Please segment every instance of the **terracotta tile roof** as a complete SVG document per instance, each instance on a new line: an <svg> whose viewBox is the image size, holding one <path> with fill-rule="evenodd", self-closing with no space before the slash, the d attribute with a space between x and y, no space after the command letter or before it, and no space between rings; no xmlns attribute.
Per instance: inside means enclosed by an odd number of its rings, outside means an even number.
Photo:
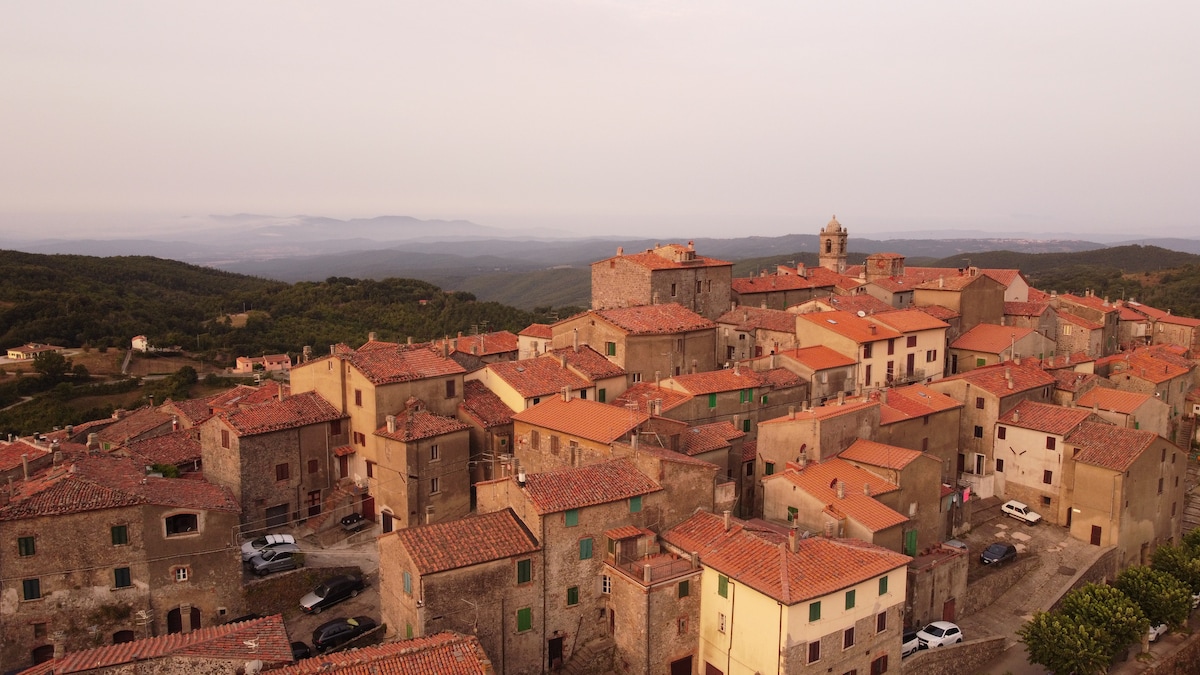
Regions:
<svg viewBox="0 0 1200 675"><path fill-rule="evenodd" d="M950 376L938 381L945 383L963 380L996 396L1003 397L1041 387L1054 386L1058 383L1053 376L1036 366L1026 365L1024 360L1020 366L1009 362L974 369L966 373ZM1012 376L1010 389L1008 376Z"/></svg>
<svg viewBox="0 0 1200 675"><path fill-rule="evenodd" d="M839 405L834 401L822 406L817 406L804 411L797 411L793 417L786 414L780 417L760 421L758 425L795 422L797 420L823 420L879 406L877 401L854 399L847 399L845 403Z"/></svg>
<svg viewBox="0 0 1200 675"><path fill-rule="evenodd" d="M512 419L534 426L580 437L601 443L610 443L629 434L629 432L649 419L647 414L589 400L575 398L565 401L558 395L514 415Z"/></svg>
<svg viewBox="0 0 1200 675"><path fill-rule="evenodd" d="M823 345L818 345L779 352L779 356L788 358L815 371L854 365L857 361Z"/></svg>
<svg viewBox="0 0 1200 675"><path fill-rule="evenodd" d="M21 467L23 463L22 455L26 455L25 461L33 461L51 453L51 449L22 440L18 440L10 443L0 442L0 471L8 471Z"/></svg>
<svg viewBox="0 0 1200 675"><path fill-rule="evenodd" d="M495 512L468 516L440 523L412 527L395 531L395 535L412 558L420 574L426 575L521 555L527 555L540 549L537 539L510 508Z"/></svg>
<svg viewBox="0 0 1200 675"><path fill-rule="evenodd" d="M631 525L620 526L609 530L604 533L605 537L611 540L618 541L624 539L635 538L643 535L643 531L638 527Z"/></svg>
<svg viewBox="0 0 1200 675"><path fill-rule="evenodd" d="M1006 301L1004 304L1004 314L1007 316L1022 316L1033 317L1040 316L1046 312L1050 307L1048 302L1028 302Z"/></svg>
<svg viewBox="0 0 1200 675"><path fill-rule="evenodd" d="M1124 471L1159 437L1154 432L1133 429L1095 422L1086 422L1065 438L1065 442L1081 449L1074 457L1076 461L1092 464L1120 472Z"/></svg>
<svg viewBox="0 0 1200 675"><path fill-rule="evenodd" d="M798 553L792 553L785 542L777 542L765 532L749 530L743 521L731 517L731 528L726 532L721 517L701 511L664 533L662 538L683 550L698 552L702 564L786 605L790 605L824 596L868 580L907 565L911 558L874 545L851 539L804 538L797 542Z"/></svg>
<svg viewBox="0 0 1200 675"><path fill-rule="evenodd" d="M463 393L463 400L459 405L458 409L479 423L485 429L511 424L513 412L497 395L489 390L482 382L475 380L464 382Z"/></svg>
<svg viewBox="0 0 1200 675"><path fill-rule="evenodd" d="M1092 295L1080 296L1065 293L1058 295L1060 304L1072 304L1092 309L1101 312L1105 314L1117 311L1118 307L1113 303Z"/></svg>
<svg viewBox="0 0 1200 675"><path fill-rule="evenodd" d="M797 315L800 319L856 342L860 344L900 337L902 334L885 326L878 325L849 312L839 311L832 311Z"/></svg>
<svg viewBox="0 0 1200 675"><path fill-rule="evenodd" d="M1112 411L1124 414L1131 414L1153 397L1146 394L1103 387L1094 387L1086 392L1078 399L1077 404L1082 407L1089 408L1096 406L1101 410Z"/></svg>
<svg viewBox="0 0 1200 675"><path fill-rule="evenodd" d="M745 433L735 428L733 424L727 421L692 427L683 434L680 443L680 452L692 456L730 447L733 440L744 437Z"/></svg>
<svg viewBox="0 0 1200 675"><path fill-rule="evenodd" d="M757 457L757 440L748 440L743 442L742 449L742 461L745 462L755 461Z"/></svg>
<svg viewBox="0 0 1200 675"><path fill-rule="evenodd" d="M1088 320L1066 311L1060 310L1058 313L1059 319L1088 330L1101 330L1105 327L1101 324Z"/></svg>
<svg viewBox="0 0 1200 675"><path fill-rule="evenodd" d="M766 382L766 377L761 373L748 368L737 367L675 376L662 381L664 387L680 390L693 396L699 396L708 394L735 391L763 386Z"/></svg>
<svg viewBox="0 0 1200 675"><path fill-rule="evenodd" d="M12 520L149 504L163 506L239 512L240 508L226 489L203 480L185 480L144 476L144 465L132 459L101 454L80 456L73 461L37 472L29 480L13 484L13 493L8 504L0 508L0 520Z"/></svg>
<svg viewBox="0 0 1200 675"><path fill-rule="evenodd" d="M913 309L904 309L880 313L871 316L868 320L884 325L903 333L908 333L917 331L942 329L950 327L947 323L931 316L927 313Z"/></svg>
<svg viewBox="0 0 1200 675"><path fill-rule="evenodd" d="M620 459L598 464L577 468L568 468L547 472L526 475L526 485L522 489L536 510L541 515L624 500L636 496L649 494L662 490L659 484L639 471L630 459Z"/></svg>
<svg viewBox="0 0 1200 675"><path fill-rule="evenodd" d="M869 314L891 311L895 308L887 303L866 293L860 293L853 295L831 295L827 297L814 299L801 304L814 303L829 310L840 310L856 314L860 311Z"/></svg>
<svg viewBox="0 0 1200 675"><path fill-rule="evenodd" d="M528 326L519 332L519 336L526 336L541 339L552 339L553 335L553 330L549 324L533 323Z"/></svg>
<svg viewBox="0 0 1200 675"><path fill-rule="evenodd" d="M308 658L284 668L270 672L274 675L413 675L417 674L456 675L492 675L495 671L493 665L475 636L445 632L431 635Z"/></svg>
<svg viewBox="0 0 1200 675"><path fill-rule="evenodd" d="M1027 361L1031 364L1036 364L1047 370L1072 369L1080 364L1096 362L1096 359L1084 352L1074 352L1076 353L1050 356L1039 360L1031 357L1022 359L1023 362Z"/></svg>
<svg viewBox="0 0 1200 675"><path fill-rule="evenodd" d="M271 381L256 387L245 385L239 385L227 391L210 397L206 400L209 407L219 411L226 411L265 403L279 398L281 387L286 398L290 393L290 386Z"/></svg>
<svg viewBox="0 0 1200 675"><path fill-rule="evenodd" d="M475 335L462 335L450 339L449 344L452 350L479 356L487 356L519 351L518 336L508 331L497 331L488 333ZM440 348L442 341L435 341L433 346Z"/></svg>
<svg viewBox="0 0 1200 675"><path fill-rule="evenodd" d="M590 387L593 383L569 369L563 367L557 356L542 356L537 358L514 361L506 361L488 364L486 369L513 388L519 395L526 399L551 395L561 392L564 387L569 387L573 392Z"/></svg>
<svg viewBox="0 0 1200 675"><path fill-rule="evenodd" d="M876 397L880 402L880 424L884 425L963 407L963 402L936 391L922 384L915 384L888 390L886 404L881 397Z"/></svg>
<svg viewBox="0 0 1200 675"><path fill-rule="evenodd" d="M949 308L939 305L924 305L913 309L924 312L935 318L945 321L950 321L959 318L961 315L957 312Z"/></svg>
<svg viewBox="0 0 1200 675"><path fill-rule="evenodd" d="M1185 397L1185 400L1190 401L1200 401L1200 387L1190 390Z"/></svg>
<svg viewBox="0 0 1200 675"><path fill-rule="evenodd" d="M800 386L805 383L804 379L789 370L785 368L780 367L766 370L760 372L764 379L764 386L768 386L776 389L780 389Z"/></svg>
<svg viewBox="0 0 1200 675"><path fill-rule="evenodd" d="M1128 307L1123 305L1118 310L1119 321L1138 322L1148 322L1149 320L1146 316Z"/></svg>
<svg viewBox="0 0 1200 675"><path fill-rule="evenodd" d="M782 310L765 309L748 306L740 306L726 312L716 319L717 324L726 324L735 326L738 330L746 332L758 329L768 330L794 334L796 325L796 315Z"/></svg>
<svg viewBox="0 0 1200 675"><path fill-rule="evenodd" d="M1195 327L1200 327L1200 319L1185 317L1171 314L1170 312L1157 309L1144 304L1132 301L1122 304L1122 309L1127 307L1148 318L1160 322Z"/></svg>
<svg viewBox="0 0 1200 675"><path fill-rule="evenodd" d="M904 276L891 276L887 277L877 277L865 283L874 285L890 293L909 292L913 291L913 286Z"/></svg>
<svg viewBox="0 0 1200 675"><path fill-rule="evenodd" d="M428 345L396 345L392 343L379 343L368 348L368 344L357 350L340 351L337 355L358 370L373 384L382 385L462 374L466 370L459 364ZM324 359L302 363L292 369L311 367Z"/></svg>
<svg viewBox="0 0 1200 675"><path fill-rule="evenodd" d="M274 432L316 424L331 422L346 417L341 412L315 392L305 392L287 398L240 409L232 412L221 413L218 417L242 437Z"/></svg>
<svg viewBox="0 0 1200 675"><path fill-rule="evenodd" d="M909 519L878 501L872 496L897 491L898 486L844 460L835 457L819 463L811 462L803 469L788 468L784 472L763 478L764 481L775 480L786 480L821 501L835 508L873 532L877 532L904 523ZM844 497L837 497L836 485L840 481L845 484ZM871 495L864 493L864 485L870 485Z"/></svg>
<svg viewBox="0 0 1200 675"><path fill-rule="evenodd" d="M984 275L992 278L1007 287L1011 286L1021 274L1018 269L990 269L980 268L979 272Z"/></svg>
<svg viewBox="0 0 1200 675"><path fill-rule="evenodd" d="M1118 375L1132 375L1156 384L1187 375L1191 371L1191 367L1182 365L1173 360L1147 350L1139 350L1131 354L1126 354L1124 358L1113 359L1110 364L1110 378L1114 378Z"/></svg>
<svg viewBox="0 0 1200 675"><path fill-rule="evenodd" d="M113 444L122 444L141 435L171 424L172 420L170 415L149 407L144 407L129 413L115 422L96 433L100 441Z"/></svg>
<svg viewBox="0 0 1200 675"><path fill-rule="evenodd" d="M1029 292L1028 301L1033 302L1037 302L1048 301L1052 296L1048 293L1032 287L1030 287Z"/></svg>
<svg viewBox="0 0 1200 675"><path fill-rule="evenodd" d="M154 659L170 657L177 660L187 658L248 662L259 659L269 666L293 663L290 645L281 614L253 620L200 628L188 633L177 633L70 653L20 672L27 675L61 675L69 673L90 672L100 669L107 669Z"/></svg>
<svg viewBox="0 0 1200 675"><path fill-rule="evenodd" d="M779 291L802 290L837 287L843 277L831 271L819 268L805 268L805 277L798 274L773 274L744 278L735 278L731 280L732 290L740 295L748 295L758 293L766 293Z"/></svg>
<svg viewBox="0 0 1200 675"><path fill-rule="evenodd" d="M961 291L981 279L986 277L986 275L980 275L974 276L956 273L952 275L940 276L936 278L926 280L914 285L914 289L927 290ZM957 270L949 270L952 272L957 272Z"/></svg>
<svg viewBox="0 0 1200 675"><path fill-rule="evenodd" d="M127 443L125 449L131 456L148 465L158 464L179 465L199 461L202 453L197 431L193 428L185 428L159 436Z"/></svg>
<svg viewBox="0 0 1200 675"><path fill-rule="evenodd" d="M629 388L620 396L612 401L613 406L650 413L650 403L657 400L661 402L661 412L666 412L692 399L691 395L665 388L649 382L640 382Z"/></svg>
<svg viewBox="0 0 1200 675"><path fill-rule="evenodd" d="M1062 436L1079 426L1093 414L1090 408L1072 408L1026 400L1019 403L996 421L1001 424Z"/></svg>
<svg viewBox="0 0 1200 675"><path fill-rule="evenodd" d="M466 430L470 428L466 423L454 418L442 416L428 411L421 402L411 397L406 404L406 408L395 416L395 431L389 431L386 424L375 431L374 435L402 442L410 442Z"/></svg>
<svg viewBox="0 0 1200 675"><path fill-rule="evenodd" d="M670 334L716 328L715 323L675 303L651 305L591 311L596 315L631 335Z"/></svg>
<svg viewBox="0 0 1200 675"><path fill-rule="evenodd" d="M619 450L620 456L630 456L636 453L642 455L650 455L662 461L711 469L714 473L720 469L716 464L665 448L656 446L644 441L635 448L627 443L621 442L612 443L614 450Z"/></svg>
<svg viewBox="0 0 1200 675"><path fill-rule="evenodd" d="M842 459L896 470L900 470L922 455L920 451L908 449L859 438L848 448L837 455Z"/></svg>
<svg viewBox="0 0 1200 675"><path fill-rule="evenodd" d="M352 445L344 445L333 448L332 452L334 456L340 457L355 454L356 448Z"/></svg>
<svg viewBox="0 0 1200 675"><path fill-rule="evenodd" d="M732 266L732 263L694 254L692 259L686 259L688 252L694 253L694 247L675 244L667 244L639 253L620 255L593 263L592 267L615 260L629 261L650 270Z"/></svg>
<svg viewBox="0 0 1200 675"><path fill-rule="evenodd" d="M1034 332L1031 328L980 323L950 344L950 348L993 354L998 354L1012 346L1014 340L1019 341Z"/></svg>
<svg viewBox="0 0 1200 675"><path fill-rule="evenodd" d="M1047 371L1056 378L1056 389L1068 392L1076 392L1086 385L1098 379L1099 376L1089 373L1085 373L1064 368Z"/></svg>
<svg viewBox="0 0 1200 675"><path fill-rule="evenodd" d="M565 358L567 365L579 373L586 379L593 381L626 375L625 370L602 355L588 345L580 345L578 349L567 347L549 351L549 356L556 358Z"/></svg>

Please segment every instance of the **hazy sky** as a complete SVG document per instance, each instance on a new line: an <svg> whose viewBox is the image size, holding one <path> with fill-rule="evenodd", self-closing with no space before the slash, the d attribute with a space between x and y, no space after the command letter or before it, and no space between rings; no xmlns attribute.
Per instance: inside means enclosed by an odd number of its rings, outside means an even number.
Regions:
<svg viewBox="0 0 1200 675"><path fill-rule="evenodd" d="M244 212L345 218L390 215L469 220L496 227L547 227L581 233L734 236L814 232L834 214L856 234L922 229L993 229L1198 236L1200 232L1200 2L853 2L654 0L220 2L6 0L0 8L0 233L73 234L86 224L104 224L96 235L173 226L182 216Z"/></svg>

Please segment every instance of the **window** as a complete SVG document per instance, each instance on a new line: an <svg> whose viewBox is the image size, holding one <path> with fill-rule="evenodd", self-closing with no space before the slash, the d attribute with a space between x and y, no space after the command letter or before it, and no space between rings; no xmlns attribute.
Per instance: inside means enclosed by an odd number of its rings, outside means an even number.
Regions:
<svg viewBox="0 0 1200 675"><path fill-rule="evenodd" d="M405 631L406 639L411 639L414 634L413 627L411 623L406 622L406 626Z"/></svg>
<svg viewBox="0 0 1200 675"><path fill-rule="evenodd" d="M748 418L742 421L742 431L748 433L751 429L751 420Z"/></svg>
<svg viewBox="0 0 1200 675"><path fill-rule="evenodd" d="M445 381L445 398L454 398L456 395L456 381L452 379Z"/></svg>
<svg viewBox="0 0 1200 675"><path fill-rule="evenodd" d="M686 635L688 631L688 619L685 615L677 619L677 635Z"/></svg>
<svg viewBox="0 0 1200 675"><path fill-rule="evenodd" d="M616 342L609 341L605 343L605 352L607 356L616 356Z"/></svg>
<svg viewBox="0 0 1200 675"><path fill-rule="evenodd" d="M404 593L408 595L412 595L412 587L413 589L412 578L410 572L404 571L402 575L403 577L403 585Z"/></svg>
<svg viewBox="0 0 1200 675"><path fill-rule="evenodd" d="M867 359L872 357L872 343L865 343L863 346L863 358Z"/></svg>
<svg viewBox="0 0 1200 675"><path fill-rule="evenodd" d="M1159 495L1163 493L1163 478L1159 478L1158 481L1158 487L1157 491Z"/></svg>
<svg viewBox="0 0 1200 675"><path fill-rule="evenodd" d="M638 495L630 498L629 501L629 513L639 513L642 509L642 496Z"/></svg>
<svg viewBox="0 0 1200 675"><path fill-rule="evenodd" d="M1053 472L1050 470L1044 470L1043 475L1043 483L1048 485L1052 484Z"/></svg>
<svg viewBox="0 0 1200 675"><path fill-rule="evenodd" d="M817 621L821 619L821 605L820 601L810 603L809 608L809 621L812 622Z"/></svg>
<svg viewBox="0 0 1200 675"><path fill-rule="evenodd" d="M775 466L774 462L764 462L764 475L770 476L774 474Z"/></svg>
<svg viewBox="0 0 1200 675"><path fill-rule="evenodd" d="M230 435L229 430L225 429L221 429L221 447L226 449L230 448Z"/></svg>
<svg viewBox="0 0 1200 675"><path fill-rule="evenodd" d="M1072 334L1072 330L1073 326L1069 324L1064 324L1062 328L1063 328L1063 335L1068 336Z"/></svg>
<svg viewBox="0 0 1200 675"><path fill-rule="evenodd" d="M745 477L752 477L754 474L754 462L745 462Z"/></svg>
<svg viewBox="0 0 1200 675"><path fill-rule="evenodd" d="M978 425L974 426L974 434L973 434L975 438L983 438L983 427Z"/></svg>
<svg viewBox="0 0 1200 675"><path fill-rule="evenodd" d="M913 348L917 346L917 336L911 335L906 337L906 348Z"/></svg>
<svg viewBox="0 0 1200 675"><path fill-rule="evenodd" d="M315 459L312 459L307 461L307 469L309 474L313 474L319 472L319 461Z"/></svg>
<svg viewBox="0 0 1200 675"><path fill-rule="evenodd" d="M520 584L529 583L532 578L532 564L530 559L525 559L517 562L517 583Z"/></svg>
<svg viewBox="0 0 1200 675"><path fill-rule="evenodd" d="M631 380L634 384L642 382L642 376L640 372L635 372L631 374Z"/></svg>
<svg viewBox="0 0 1200 675"><path fill-rule="evenodd" d="M997 438L1002 440L1006 439L1006 427L1000 426L997 429Z"/></svg>
<svg viewBox="0 0 1200 675"><path fill-rule="evenodd" d="M871 386L872 380L872 368L871 364L866 364L864 368L864 386Z"/></svg>
<svg viewBox="0 0 1200 675"><path fill-rule="evenodd" d="M289 479L290 476L289 463L280 463L275 466L276 481L285 481Z"/></svg>
<svg viewBox="0 0 1200 675"><path fill-rule="evenodd" d="M807 662L811 664L820 660L820 641L809 642L808 649L808 655Z"/></svg>
<svg viewBox="0 0 1200 675"><path fill-rule="evenodd" d="M739 403L748 403L753 401L752 389L748 388L739 392Z"/></svg>
<svg viewBox="0 0 1200 675"><path fill-rule="evenodd" d="M190 571L189 568L185 566L181 566L173 569L173 577L176 582L183 582L187 581L190 575Z"/></svg>
<svg viewBox="0 0 1200 675"><path fill-rule="evenodd" d="M886 595L888 591L888 576L884 576L879 579L878 586L878 594L881 596Z"/></svg>
<svg viewBox="0 0 1200 675"><path fill-rule="evenodd" d="M976 366L978 367L982 367L987 365L986 360L985 358L977 358L976 361Z"/></svg>
<svg viewBox="0 0 1200 675"><path fill-rule="evenodd" d="M356 389L354 393L354 400L356 406L361 407L362 405L362 392L360 389Z"/></svg>
<svg viewBox="0 0 1200 675"><path fill-rule="evenodd" d="M702 293L702 281L698 280L696 282L696 293L698 294Z"/></svg>
<svg viewBox="0 0 1200 675"><path fill-rule="evenodd" d="M611 594L612 586L612 578L608 575L602 575L601 586L601 592L604 594Z"/></svg>
<svg viewBox="0 0 1200 675"><path fill-rule="evenodd" d="M1047 436L1045 446L1047 450L1054 450L1056 447L1056 438L1049 436Z"/></svg>
<svg viewBox="0 0 1200 675"><path fill-rule="evenodd" d="M708 396L708 408L713 409L717 407L717 393L710 393Z"/></svg>
<svg viewBox="0 0 1200 675"><path fill-rule="evenodd" d="M886 654L875 659L871 664L871 675L882 675L887 672L888 666L888 658Z"/></svg>
<svg viewBox="0 0 1200 675"><path fill-rule="evenodd" d="M985 405L985 401L983 397L976 397L975 402L975 407L978 409L984 409Z"/></svg>
<svg viewBox="0 0 1200 675"><path fill-rule="evenodd" d="M579 560L587 560L593 557L593 538L586 538L579 541Z"/></svg>
<svg viewBox="0 0 1200 675"><path fill-rule="evenodd" d="M129 567L114 568L114 588L126 588L132 586L131 576L131 572Z"/></svg>
<svg viewBox="0 0 1200 675"><path fill-rule="evenodd" d="M531 608L522 608L517 610L517 632L524 632L532 629L532 612Z"/></svg>
<svg viewBox="0 0 1200 675"><path fill-rule="evenodd" d="M886 612L882 612L877 615L876 624L876 629L877 633L886 631L887 625L887 616Z"/></svg>
<svg viewBox="0 0 1200 675"><path fill-rule="evenodd" d="M935 362L937 359L937 350L927 350L926 355L926 361L927 363L931 362Z"/></svg>
<svg viewBox="0 0 1200 675"><path fill-rule="evenodd" d="M597 390L597 401L601 403L606 403L606 388L601 388Z"/></svg>
<svg viewBox="0 0 1200 675"><path fill-rule="evenodd" d="M718 594L724 598L728 598L728 594L729 578L724 575L718 575Z"/></svg>
<svg viewBox="0 0 1200 675"><path fill-rule="evenodd" d="M854 631L854 627L846 628L843 635L843 649L848 649L854 646L855 642Z"/></svg>
<svg viewBox="0 0 1200 675"><path fill-rule="evenodd" d="M342 427L342 420L338 419L330 422L329 427L329 431L330 435L335 436L339 436L343 434Z"/></svg>
<svg viewBox="0 0 1200 675"><path fill-rule="evenodd" d="M37 600L41 598L40 585L40 580L35 578L22 580L22 599L26 601Z"/></svg>
<svg viewBox="0 0 1200 675"><path fill-rule="evenodd" d="M923 452L927 452L928 450L929 441L928 437L924 437L922 440L922 444L921 451Z"/></svg>
<svg viewBox="0 0 1200 675"><path fill-rule="evenodd" d="M126 545L129 543L127 525L117 525L111 527L111 538L113 546Z"/></svg>
<svg viewBox="0 0 1200 675"><path fill-rule="evenodd" d="M717 623L718 631L722 633L726 632L726 615L723 613L718 613L718 621Z"/></svg>
<svg viewBox="0 0 1200 675"><path fill-rule="evenodd" d="M787 523L794 523L798 516L798 508L789 506L787 509Z"/></svg>
<svg viewBox="0 0 1200 675"><path fill-rule="evenodd" d="M894 355L895 343L895 338L889 338L887 342L887 355Z"/></svg>
<svg viewBox="0 0 1200 675"><path fill-rule="evenodd" d="M1000 473L1004 473L1004 460L999 458L995 459L995 468L996 472Z"/></svg>
<svg viewBox="0 0 1200 675"><path fill-rule="evenodd" d="M531 448L536 449L540 447L540 435L538 430L535 429L530 431L530 442Z"/></svg>
<svg viewBox="0 0 1200 675"><path fill-rule="evenodd" d="M35 639L42 639L46 637L48 630L48 626L47 622L39 622L33 624L33 634Z"/></svg>
<svg viewBox="0 0 1200 675"><path fill-rule="evenodd" d="M31 536L18 537L18 548L19 556L25 557L34 555L36 551L35 537Z"/></svg>
<svg viewBox="0 0 1200 675"><path fill-rule="evenodd" d="M438 461L440 458L439 446L436 444L430 445L430 461Z"/></svg>
<svg viewBox="0 0 1200 675"><path fill-rule="evenodd" d="M186 513L171 516L165 519L166 535L170 536L184 534L198 531L198 519L196 514Z"/></svg>
<svg viewBox="0 0 1200 675"><path fill-rule="evenodd" d="M683 580L678 584L677 589L677 598L683 598L688 597L690 593L690 585L689 580Z"/></svg>
<svg viewBox="0 0 1200 675"><path fill-rule="evenodd" d="M567 596L566 604L569 606L574 606L579 604L579 590L577 586L572 586L567 589L566 598Z"/></svg>
<svg viewBox="0 0 1200 675"><path fill-rule="evenodd" d="M856 590L848 590L845 595L845 609L849 610L855 608L856 596Z"/></svg>
<svg viewBox="0 0 1200 675"><path fill-rule="evenodd" d="M440 480L437 476L430 479L430 494L436 494L440 492Z"/></svg>
<svg viewBox="0 0 1200 675"><path fill-rule="evenodd" d="M564 512L564 523L565 527L574 527L578 525L579 519L579 509L570 509Z"/></svg>
<svg viewBox="0 0 1200 675"><path fill-rule="evenodd" d="M368 478L374 478L374 468L375 464L373 461L367 460L366 463L366 473Z"/></svg>
<svg viewBox="0 0 1200 675"><path fill-rule="evenodd" d="M1050 506L1052 501L1051 497L1047 496L1042 496L1041 498L1041 502L1043 506Z"/></svg>

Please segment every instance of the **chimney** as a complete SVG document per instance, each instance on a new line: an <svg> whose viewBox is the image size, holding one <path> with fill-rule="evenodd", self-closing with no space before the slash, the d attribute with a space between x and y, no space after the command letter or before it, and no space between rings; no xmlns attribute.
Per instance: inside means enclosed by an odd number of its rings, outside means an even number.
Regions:
<svg viewBox="0 0 1200 675"><path fill-rule="evenodd" d="M579 340L578 327L573 330L573 351L578 352L579 350Z"/></svg>
<svg viewBox="0 0 1200 675"><path fill-rule="evenodd" d="M179 427L179 421L177 416L172 416L172 431L178 431ZM281 390L282 392L282 387Z"/></svg>
<svg viewBox="0 0 1200 675"><path fill-rule="evenodd" d="M396 423L396 415L386 415L386 421L387 429L388 433L395 433L397 428Z"/></svg>
<svg viewBox="0 0 1200 675"><path fill-rule="evenodd" d="M869 496L871 496L871 487L869 482L865 482L863 487L863 491L864 495Z"/></svg>
<svg viewBox="0 0 1200 675"><path fill-rule="evenodd" d="M728 532L731 528L731 512L728 510L723 510L723 521L724 531Z"/></svg>
<svg viewBox="0 0 1200 675"><path fill-rule="evenodd" d="M514 464L518 464L517 481L519 486L523 488L526 484L526 474L523 467L520 467L518 462L514 458Z"/></svg>
<svg viewBox="0 0 1200 675"><path fill-rule="evenodd" d="M442 358L448 358L449 354L449 340L448 336L444 336L444 339L442 343Z"/></svg>
<svg viewBox="0 0 1200 675"><path fill-rule="evenodd" d="M880 393L880 399L881 403L886 404L888 403L888 389L883 389Z"/></svg>
<svg viewBox="0 0 1200 675"><path fill-rule="evenodd" d="M788 420L794 420L795 416L796 410L794 405L788 405Z"/></svg>
<svg viewBox="0 0 1200 675"><path fill-rule="evenodd" d="M368 342L372 342L376 341L377 336L376 332L372 331L368 333Z"/></svg>
<svg viewBox="0 0 1200 675"><path fill-rule="evenodd" d="M649 564L643 564L643 584L649 585L652 581L652 566Z"/></svg>
<svg viewBox="0 0 1200 675"><path fill-rule="evenodd" d="M797 459L797 464L800 469L806 468L808 461L808 457L807 452L802 451L799 455Z"/></svg>
<svg viewBox="0 0 1200 675"><path fill-rule="evenodd" d="M98 452L100 448L100 443L98 439L98 434L93 432L88 434L86 446L89 452Z"/></svg>
<svg viewBox="0 0 1200 675"><path fill-rule="evenodd" d="M411 346L413 343L413 339L411 335L409 336L407 336L407 345Z"/></svg>
<svg viewBox="0 0 1200 675"><path fill-rule="evenodd" d="M845 485L844 481L838 480L836 486L836 493L838 499L845 499Z"/></svg>
<svg viewBox="0 0 1200 675"><path fill-rule="evenodd" d="M571 390L569 386L564 386L562 390L562 397L565 402L569 402L571 397L570 396Z"/></svg>
<svg viewBox="0 0 1200 675"><path fill-rule="evenodd" d="M791 553L798 553L798 542L797 531L795 527L793 527L789 530L788 537L788 547Z"/></svg>
<svg viewBox="0 0 1200 675"><path fill-rule="evenodd" d="M565 370L567 367L567 356L564 354L559 354L559 364L561 368Z"/></svg>
<svg viewBox="0 0 1200 675"><path fill-rule="evenodd" d="M619 257L623 256L623 247L619 246L618 245L616 254L618 258Z"/></svg>
<svg viewBox="0 0 1200 675"><path fill-rule="evenodd" d="M698 363L696 359L693 359L692 362L691 369L691 373L694 374L697 372Z"/></svg>
<svg viewBox="0 0 1200 675"><path fill-rule="evenodd" d="M25 481L28 481L29 477L29 472L28 453L22 453L21 457L23 472Z"/></svg>
<svg viewBox="0 0 1200 675"><path fill-rule="evenodd" d="M306 363L311 359L312 353L312 347L309 345L307 345L302 348L301 362Z"/></svg>
<svg viewBox="0 0 1200 675"><path fill-rule="evenodd" d="M740 363L736 361L735 360L734 367L734 375L736 376L740 376Z"/></svg>
<svg viewBox="0 0 1200 675"><path fill-rule="evenodd" d="M869 331L871 335L876 335L877 333L877 328L876 324L871 323L868 327Z"/></svg>
<svg viewBox="0 0 1200 675"><path fill-rule="evenodd" d="M845 401L845 393L844 391L840 391L838 395L838 405L844 405Z"/></svg>
<svg viewBox="0 0 1200 675"><path fill-rule="evenodd" d="M656 387L661 385L661 371L657 370L656 370L654 375L655 383Z"/></svg>
<svg viewBox="0 0 1200 675"><path fill-rule="evenodd" d="M938 281L938 287L940 288L944 288L944 276L939 276Z"/></svg>
<svg viewBox="0 0 1200 675"><path fill-rule="evenodd" d="M435 510L434 506L430 505L425 507L425 524L431 524L432 520Z"/></svg>

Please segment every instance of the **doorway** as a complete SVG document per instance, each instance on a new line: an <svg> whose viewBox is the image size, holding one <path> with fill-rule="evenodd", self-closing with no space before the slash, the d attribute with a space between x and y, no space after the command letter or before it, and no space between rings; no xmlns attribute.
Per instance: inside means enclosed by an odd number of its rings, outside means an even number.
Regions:
<svg viewBox="0 0 1200 675"><path fill-rule="evenodd" d="M560 636L549 639L549 664L551 669L555 669L560 668L563 664L563 648L564 638Z"/></svg>
<svg viewBox="0 0 1200 675"><path fill-rule="evenodd" d="M671 662L670 667L670 675L692 675L692 655L689 655L681 659Z"/></svg>

